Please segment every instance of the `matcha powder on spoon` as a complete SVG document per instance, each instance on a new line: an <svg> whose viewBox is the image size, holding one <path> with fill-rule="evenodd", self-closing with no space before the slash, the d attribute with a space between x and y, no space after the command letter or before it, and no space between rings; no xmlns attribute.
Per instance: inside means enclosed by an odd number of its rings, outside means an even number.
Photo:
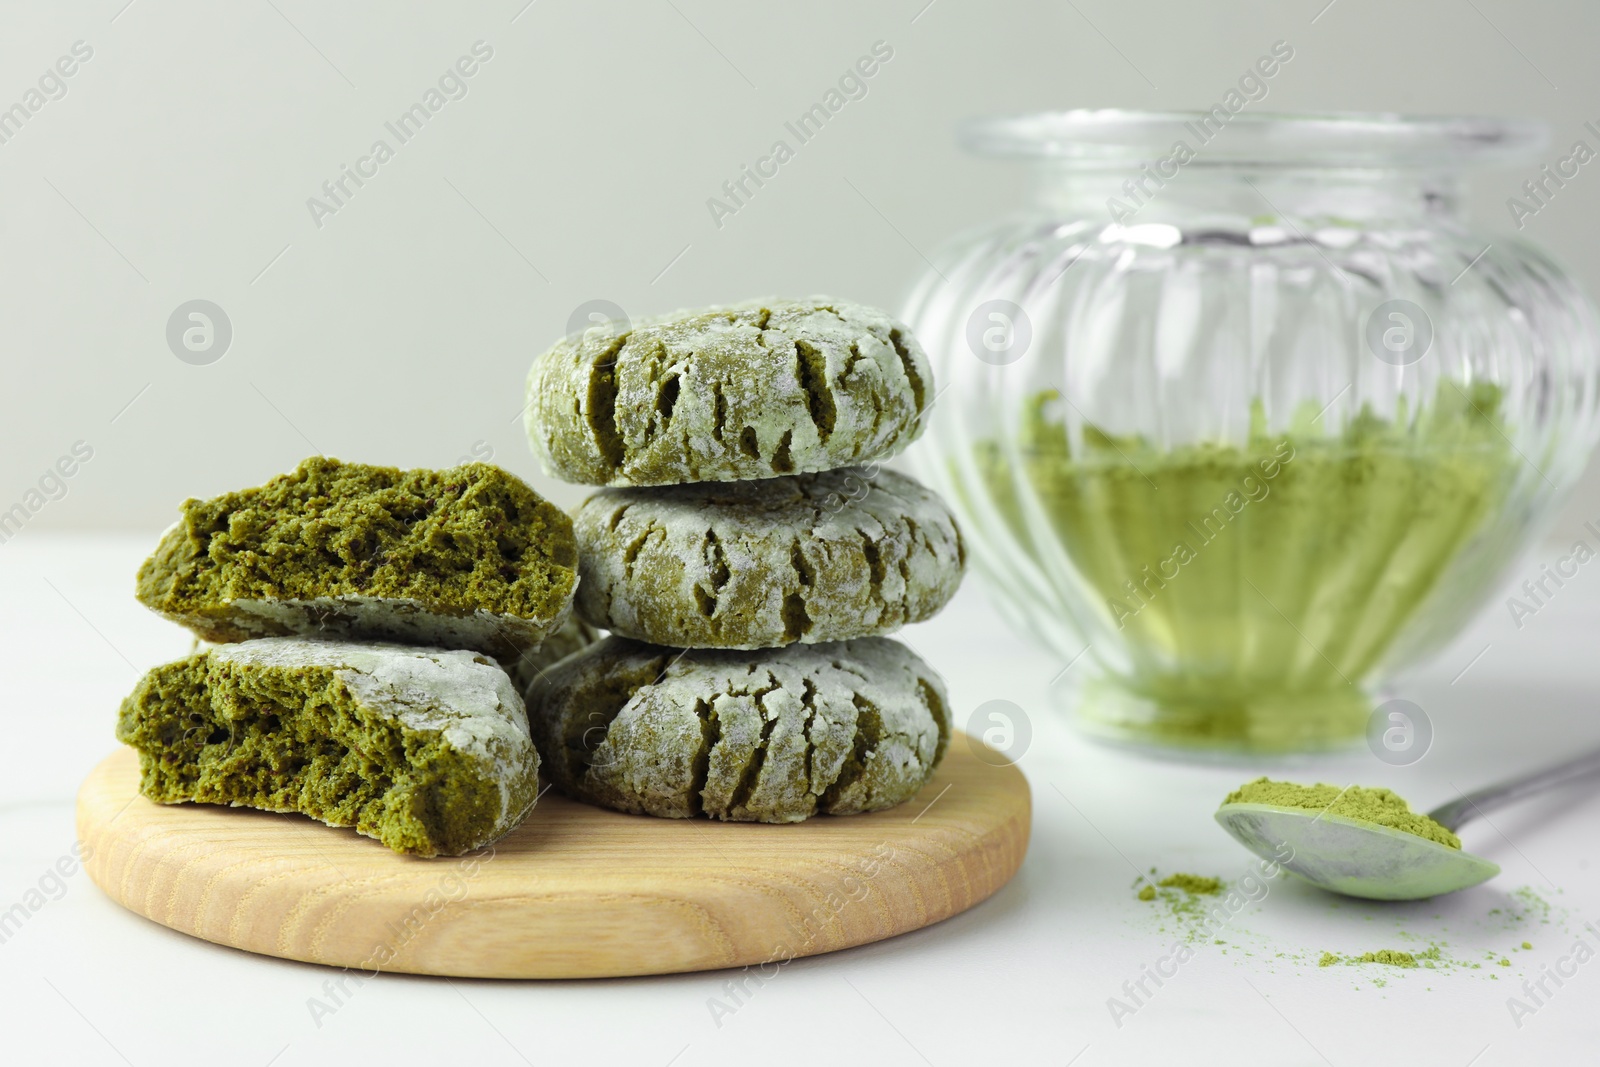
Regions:
<svg viewBox="0 0 1600 1067"><path fill-rule="evenodd" d="M1447 828L1423 814L1412 812L1406 801L1388 789L1353 786L1344 789L1328 784L1309 786L1271 780L1263 777L1242 786L1226 798L1225 804L1260 804L1323 812L1408 833L1457 849L1461 847L1460 839Z"/></svg>

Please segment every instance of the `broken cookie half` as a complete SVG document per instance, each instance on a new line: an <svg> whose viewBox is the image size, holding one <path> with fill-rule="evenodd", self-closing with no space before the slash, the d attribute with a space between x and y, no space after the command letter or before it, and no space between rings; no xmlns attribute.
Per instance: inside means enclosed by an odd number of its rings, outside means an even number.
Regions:
<svg viewBox="0 0 1600 1067"><path fill-rule="evenodd" d="M292 634L327 639L373 640L481 651L509 663L559 630L566 621L577 580L577 556L570 518L514 476L481 462L442 470L405 470L313 457L261 486L183 503L180 521L170 528L138 574L137 596L147 606L213 643Z"/></svg>
<svg viewBox="0 0 1600 1067"><path fill-rule="evenodd" d="M461 854L492 843L520 824L536 801L539 759L530 741L524 706L509 677L492 658L474 652L287 638L265 638L214 647L148 672L121 707L116 736L139 751L142 795L161 804L192 801L304 814L329 825L352 828L400 853L428 856Z"/></svg>

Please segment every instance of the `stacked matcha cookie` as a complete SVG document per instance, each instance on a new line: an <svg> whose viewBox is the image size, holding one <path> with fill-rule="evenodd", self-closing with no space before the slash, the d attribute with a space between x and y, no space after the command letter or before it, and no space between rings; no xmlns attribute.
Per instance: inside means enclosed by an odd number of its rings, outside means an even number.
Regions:
<svg viewBox="0 0 1600 1067"><path fill-rule="evenodd" d="M599 636L568 617L579 574L571 520L511 474L483 463L442 470L401 470L316 458L263 486L189 502L138 575L137 594L146 605L218 645L149 672L123 705L116 734L140 753L142 794L161 803L198 801L300 813L377 838L395 851L426 856L460 854L491 842L521 823L536 798L539 762L514 673L535 676L550 654L577 650Z"/></svg>
<svg viewBox="0 0 1600 1067"><path fill-rule="evenodd" d="M622 811L777 823L888 808L913 796L930 777L949 741L951 718L942 682L911 650L883 635L936 614L953 595L965 569L964 547L954 519L936 495L909 478L877 467L921 434L933 394L929 362L908 329L880 311L840 301L751 303L591 328L540 355L529 374L527 424L534 450L549 474L602 488L578 509L574 525L579 557L578 618L613 635L548 667L526 690L531 730L553 784L571 796Z"/></svg>

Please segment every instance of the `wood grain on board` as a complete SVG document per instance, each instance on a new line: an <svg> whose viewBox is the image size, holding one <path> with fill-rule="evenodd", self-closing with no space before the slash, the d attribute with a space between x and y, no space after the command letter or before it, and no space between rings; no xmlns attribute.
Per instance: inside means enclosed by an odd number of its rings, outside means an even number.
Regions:
<svg viewBox="0 0 1600 1067"><path fill-rule="evenodd" d="M120 905L173 929L235 948L291 959L354 968L468 977L561 978L656 974L766 964L868 943L936 923L989 897L1019 868L1028 842L1031 808L1028 784L1015 766L989 764L958 733L935 777L917 798L890 811L779 826L631 816L584 805L547 791L521 828L472 856L426 860L396 855L375 841L298 816L198 804L156 805L137 795L137 756L130 748L113 753L92 772L79 791L77 823L91 878Z"/></svg>

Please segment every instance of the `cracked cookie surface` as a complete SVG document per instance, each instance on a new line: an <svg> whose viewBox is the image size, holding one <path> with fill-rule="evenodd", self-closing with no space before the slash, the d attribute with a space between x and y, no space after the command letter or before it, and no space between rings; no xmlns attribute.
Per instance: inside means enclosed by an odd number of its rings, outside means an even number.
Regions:
<svg viewBox="0 0 1600 1067"><path fill-rule="evenodd" d="M907 327L878 309L819 298L811 301L766 301L676 313L635 324L605 324L563 340L537 358L528 377L526 426L532 445L546 472L568 481L594 485L637 486L754 479L825 470L887 458L901 451L922 432L934 393L928 359Z"/></svg>
<svg viewBox="0 0 1600 1067"><path fill-rule="evenodd" d="M754 652L673 649L612 636L551 668L527 693L530 728L549 781L569 796L615 810L666 817L710 817L728 821L797 822L816 814L850 814L890 808L914 796L928 781L947 747L952 725L946 692L938 675L904 645L882 637Z"/></svg>
<svg viewBox="0 0 1600 1067"><path fill-rule="evenodd" d="M964 575L965 551L955 520L937 495L906 476L888 470L849 469L747 482L603 490L588 498L574 518L581 579L574 612L587 622L623 636L674 647L752 649L880 635L935 615L952 597Z"/></svg>

